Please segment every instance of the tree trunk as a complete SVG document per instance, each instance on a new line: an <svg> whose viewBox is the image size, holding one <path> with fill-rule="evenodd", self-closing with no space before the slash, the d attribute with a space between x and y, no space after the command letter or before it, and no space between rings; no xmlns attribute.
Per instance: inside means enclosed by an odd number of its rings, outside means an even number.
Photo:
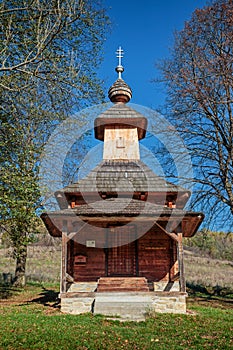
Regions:
<svg viewBox="0 0 233 350"><path fill-rule="evenodd" d="M17 251L16 265L14 283L13 281L14 286L20 287L24 287L26 283L25 272L26 268L27 250L27 246L21 246L18 252Z"/></svg>

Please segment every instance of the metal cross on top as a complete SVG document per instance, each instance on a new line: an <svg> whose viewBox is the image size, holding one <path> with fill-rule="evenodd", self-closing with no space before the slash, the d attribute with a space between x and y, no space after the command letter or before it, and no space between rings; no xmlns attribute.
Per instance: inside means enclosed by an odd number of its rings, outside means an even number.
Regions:
<svg viewBox="0 0 233 350"><path fill-rule="evenodd" d="M119 59L118 62L119 67L121 64L121 58L123 58L124 52L122 48L121 49L121 45L118 50L117 48L116 55L117 53L117 58Z"/></svg>
<svg viewBox="0 0 233 350"><path fill-rule="evenodd" d="M121 47L120 45L116 52L118 60L118 67L117 65L116 70L118 74L118 78L121 79L121 74L124 70L124 68L123 68L121 60L123 57L124 52L122 48Z"/></svg>

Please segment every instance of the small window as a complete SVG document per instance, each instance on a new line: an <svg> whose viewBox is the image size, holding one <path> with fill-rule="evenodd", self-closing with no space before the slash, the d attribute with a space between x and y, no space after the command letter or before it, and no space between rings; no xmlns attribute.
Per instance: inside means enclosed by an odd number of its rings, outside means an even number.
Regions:
<svg viewBox="0 0 233 350"><path fill-rule="evenodd" d="M125 141L123 137L120 137L116 139L116 147L119 148L125 148Z"/></svg>
<svg viewBox="0 0 233 350"><path fill-rule="evenodd" d="M87 257L83 255L77 255L74 257L74 261L75 265L79 265L86 264L87 262Z"/></svg>

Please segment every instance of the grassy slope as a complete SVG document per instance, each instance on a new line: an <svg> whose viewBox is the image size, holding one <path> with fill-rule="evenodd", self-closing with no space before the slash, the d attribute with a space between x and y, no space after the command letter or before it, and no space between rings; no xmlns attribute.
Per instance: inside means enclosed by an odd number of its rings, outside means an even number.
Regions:
<svg viewBox="0 0 233 350"><path fill-rule="evenodd" d="M104 349L112 350L119 349L172 349L176 350L183 349L232 349L233 345L232 333L233 329L233 310L232 305L222 301L212 302L202 298L190 300L188 307L193 313L189 315L169 315L157 314L152 318L148 318L146 322L127 322L111 321L99 316L84 315L76 316L61 314L56 304L57 287L47 285L42 286L27 286L25 291L16 294L10 299L1 302L0 309L0 349L41 349L45 350L60 349L87 349L91 350Z"/></svg>
<svg viewBox="0 0 233 350"><path fill-rule="evenodd" d="M195 286L205 286L209 291L214 290L226 293L230 291L233 292L233 264L231 261L215 259L212 259L208 257L197 255L190 251L185 251L185 269L187 284Z"/></svg>

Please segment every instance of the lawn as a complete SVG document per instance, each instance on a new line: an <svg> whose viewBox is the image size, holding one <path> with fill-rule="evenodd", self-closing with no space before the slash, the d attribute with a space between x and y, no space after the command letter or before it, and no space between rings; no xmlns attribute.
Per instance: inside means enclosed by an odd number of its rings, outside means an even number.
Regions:
<svg viewBox="0 0 233 350"><path fill-rule="evenodd" d="M109 320L101 316L93 316L89 314L79 315L65 315L60 312L57 297L58 285L46 284L38 284L36 285L28 285L25 290L5 290L4 295L10 298L1 300L0 309L0 349L41 349L45 350L60 349L92 350L105 349L111 350L122 349L198 349L225 350L233 348L233 308L232 299L202 296L190 298L188 304L189 314L181 315L155 314L144 322L124 322Z"/></svg>

